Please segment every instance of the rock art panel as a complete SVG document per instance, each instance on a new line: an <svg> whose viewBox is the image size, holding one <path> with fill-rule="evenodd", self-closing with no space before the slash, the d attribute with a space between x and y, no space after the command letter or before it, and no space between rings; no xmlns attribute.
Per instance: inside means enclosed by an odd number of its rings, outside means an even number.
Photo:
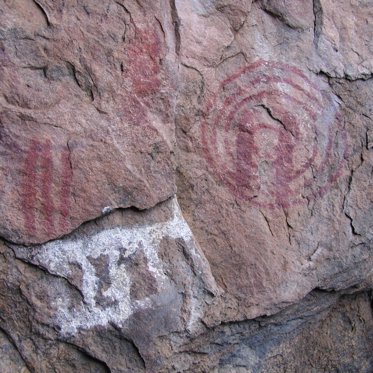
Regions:
<svg viewBox="0 0 373 373"><path fill-rule="evenodd" d="M157 371L164 366L163 346L156 341L170 333L197 333L204 329L202 320L206 308L219 293L205 257L195 241L188 225L182 215L175 197L153 208L142 212L127 210L113 212L93 223L89 223L62 239L31 247L26 247L12 244L7 248L2 245L0 262L1 270L0 283L7 277L11 284L9 289L22 288L21 293L30 299L30 305L23 307L19 292L15 290L13 295L1 296L1 313L5 314L15 307L19 311L1 324L0 329L9 331L12 341L29 367L41 371L46 370L43 360L37 358L34 351L28 347L26 335L34 327L38 328L41 340L37 342L41 356L45 355L43 338L59 339L61 343L66 342L101 362L105 361L112 371L119 371L127 366L128 371L142 371L141 361L145 361L146 366ZM29 316L33 326L18 320L21 314L27 321ZM131 354L137 355L140 349L140 365L136 356L129 358ZM18 340L13 333L20 333L24 336ZM117 353L110 347L111 338ZM100 335L100 342L95 339Z"/></svg>
<svg viewBox="0 0 373 373"><path fill-rule="evenodd" d="M173 52L167 44L159 19L166 25L169 20L158 8L158 4L152 3L143 8L135 3L108 2L97 4L90 3L73 5L69 3L57 5L53 2L44 1L32 6L26 2L10 2L5 9L11 16L1 13L0 77L2 82L0 100L0 140L2 188L0 195L2 220L0 224L0 235L13 242L24 243L41 243L67 234L84 222L99 217L104 208L130 207L148 208L172 196L175 191L173 176L173 141L172 106L174 86L169 60ZM21 22L24 12L33 12L47 21L31 26ZM17 182L18 188L12 188L12 181Z"/></svg>
<svg viewBox="0 0 373 373"><path fill-rule="evenodd" d="M6 373L92 372L217 373L230 372L275 373L286 371L372 371L373 206L372 183L373 168L372 83L370 0L296 0L118 0L114 1L6 0L0 3L0 371Z"/></svg>
<svg viewBox="0 0 373 373"><path fill-rule="evenodd" d="M212 274L224 291L224 301L214 308L219 315L208 316L208 323L220 318L231 321L267 315L303 297L314 288L339 290L371 283L372 244L365 217L370 221L368 210L371 205L369 191L358 198L355 193L357 183L369 184L362 174L372 166L365 149L367 129L372 124L366 109L360 110L362 99L358 99L359 89L352 89L345 95L333 88L331 71L316 68L319 57L325 61L330 58L317 53L317 39L320 24L312 22L317 3L306 2L301 15L294 5L287 7L285 1L260 1L253 3L242 26L234 30L233 40L227 45L224 31L218 43L213 35L206 33L206 44L211 39L212 48L208 59L191 58L191 53L181 53L183 87L180 92L177 116L178 166L178 196L186 218L211 265ZM192 28L186 27L194 16L180 12L181 44L186 43L185 52L194 47ZM208 31L212 17L222 17L227 14L211 4L208 9L211 16L197 17L198 28L203 23ZM359 214L350 207L350 198L360 202ZM240 8L239 2L231 2L229 14ZM370 80L362 80L360 89L369 90ZM349 49L347 38L340 44Z"/></svg>
<svg viewBox="0 0 373 373"><path fill-rule="evenodd" d="M170 279L158 253L162 242L165 238L182 242L184 250L188 250L188 254L196 276L206 276L208 267L196 246L190 229L181 214L177 201L173 199L169 204L172 215L167 221L151 224L137 224L132 227L121 226L102 230L93 234L57 240L32 248L13 247L16 257L43 268L53 275L66 279L78 289L82 298L78 305L75 299L62 298L58 295L49 294L49 306L57 312L51 321L59 329L62 336L73 336L83 329L91 329L99 326L105 327L112 323L121 328L133 314L156 307L168 307L167 302L177 301L179 297L175 291L174 283L179 279ZM189 296L195 298L191 302L190 317L186 324L193 329L193 322L197 321L201 305L191 281L189 289L184 289ZM181 313L181 309L175 310L176 316Z"/></svg>
<svg viewBox="0 0 373 373"><path fill-rule="evenodd" d="M261 60L243 68L222 82L219 90L206 106L207 119L201 122L201 136L207 160L217 176L231 191L237 198L245 200L262 207L278 208L287 207L304 199L316 198L322 196L341 174L348 150L346 133L338 127L338 104L327 89L310 80L300 68L286 64ZM314 187L313 182L316 178L325 182Z"/></svg>

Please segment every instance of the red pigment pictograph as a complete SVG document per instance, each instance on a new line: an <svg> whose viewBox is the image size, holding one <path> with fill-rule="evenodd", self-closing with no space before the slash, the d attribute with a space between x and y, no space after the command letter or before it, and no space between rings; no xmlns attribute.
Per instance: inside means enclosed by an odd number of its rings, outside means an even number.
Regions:
<svg viewBox="0 0 373 373"><path fill-rule="evenodd" d="M135 37L126 45L125 54L122 65L123 80L125 83L121 92L125 99L122 109L125 117L134 125L138 126L142 126L147 117L149 109L152 109L160 96L162 83L161 75L162 44L161 40L157 33L151 28L147 28L141 29L136 27Z"/></svg>
<svg viewBox="0 0 373 373"><path fill-rule="evenodd" d="M161 81L158 75L160 71L161 41L155 32L150 29L141 30L137 28L136 31L136 39L129 46L126 52L128 61L127 70L128 68L128 75L131 77L132 83L131 89L132 93L140 97L145 97L158 91L161 85Z"/></svg>
<svg viewBox="0 0 373 373"><path fill-rule="evenodd" d="M40 234L45 234L50 237L68 230L69 225L70 194L72 174L69 157L69 151L66 147L56 150L49 139L42 140L32 139L25 158L23 191L24 217L25 228L28 233L33 236Z"/></svg>
<svg viewBox="0 0 373 373"><path fill-rule="evenodd" d="M299 68L283 63L259 60L235 73L221 83L218 91L206 106L206 118L201 123L201 138L205 156L215 176L226 185L237 198L249 201L254 204L270 208L285 207L303 200L322 196L341 175L347 151L347 140L345 132L341 128L337 103L331 93L314 82Z"/></svg>

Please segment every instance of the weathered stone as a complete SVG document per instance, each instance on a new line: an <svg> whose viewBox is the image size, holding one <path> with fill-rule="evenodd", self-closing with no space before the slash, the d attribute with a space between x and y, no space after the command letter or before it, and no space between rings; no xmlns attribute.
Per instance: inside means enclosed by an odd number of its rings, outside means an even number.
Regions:
<svg viewBox="0 0 373 373"><path fill-rule="evenodd" d="M373 15L373 8L371 2L365 0L341 1L336 8L334 1L329 0L316 0L314 3L315 21L314 34L314 40L319 58L317 63L320 70L334 77L346 77L350 79L363 78L368 78L372 76L373 65L372 50L373 52L372 35L372 30L370 26L370 21Z"/></svg>
<svg viewBox="0 0 373 373"><path fill-rule="evenodd" d="M0 372L97 372L191 372L196 373L371 372L373 343L372 297L373 279L373 204L372 49L371 6L369 1L289 0L217 0L95 1L5 0L0 6Z"/></svg>

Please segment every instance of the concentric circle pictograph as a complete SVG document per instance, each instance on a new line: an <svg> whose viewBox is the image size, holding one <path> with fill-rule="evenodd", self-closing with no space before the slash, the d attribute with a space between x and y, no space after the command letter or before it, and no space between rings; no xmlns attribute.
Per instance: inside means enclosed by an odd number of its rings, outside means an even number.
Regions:
<svg viewBox="0 0 373 373"><path fill-rule="evenodd" d="M201 136L204 154L215 177L224 183L237 198L265 207L285 207L303 200L323 195L343 172L347 149L347 137L341 126L336 99L327 86L309 76L299 68L283 63L260 60L241 69L221 83L217 92L207 103L205 108L206 116L201 123Z"/></svg>

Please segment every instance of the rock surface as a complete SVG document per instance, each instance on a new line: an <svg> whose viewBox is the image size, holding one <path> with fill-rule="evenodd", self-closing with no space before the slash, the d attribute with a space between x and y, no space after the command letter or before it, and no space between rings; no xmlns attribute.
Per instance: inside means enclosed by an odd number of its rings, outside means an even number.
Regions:
<svg viewBox="0 0 373 373"><path fill-rule="evenodd" d="M1 210L2 220L0 230L5 239L20 243L40 243L68 233L86 221L96 218L106 209L125 207L149 208L173 195L175 191L172 157L174 141L172 111L173 84L167 42L164 38L160 20L163 16L156 3L144 9L134 2L127 5L115 1L98 4L90 2L75 5L62 2L8 1L2 7L1 20L1 73L2 89L1 102L2 170L7 179L2 181ZM26 16L29 21L24 27L23 20Z"/></svg>
<svg viewBox="0 0 373 373"><path fill-rule="evenodd" d="M6 0L0 4L0 282L0 372L25 372L236 372L269 373L292 372L373 372L373 329L372 305L373 273L373 101L373 56L372 3L368 1L295 0L217 0L95 1Z"/></svg>

